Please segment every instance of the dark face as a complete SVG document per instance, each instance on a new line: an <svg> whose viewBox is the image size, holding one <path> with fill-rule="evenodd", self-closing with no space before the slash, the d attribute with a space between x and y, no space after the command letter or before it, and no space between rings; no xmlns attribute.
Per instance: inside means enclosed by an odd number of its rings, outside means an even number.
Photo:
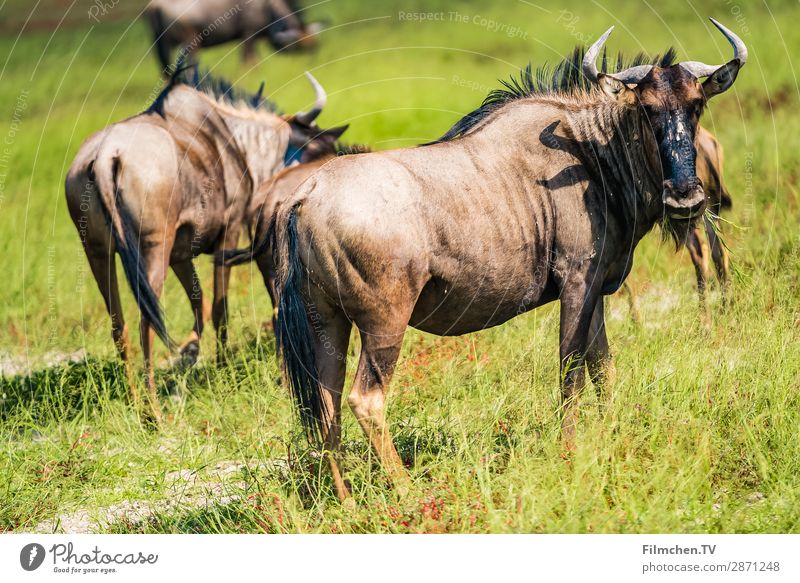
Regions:
<svg viewBox="0 0 800 583"><path fill-rule="evenodd" d="M304 124L294 119L290 119L289 122L292 130L289 142L289 149L287 153L287 164L295 162L305 163L324 155L336 153L335 143L348 128L348 125L327 129L321 129L314 123L310 125Z"/></svg>
<svg viewBox="0 0 800 583"><path fill-rule="evenodd" d="M635 89L639 104L647 118L657 147L663 174L662 198L666 214L672 219L690 219L703 213L706 205L706 198L701 181L696 174L696 157L695 138L700 117L705 106L706 100L700 84L694 76L678 64L667 68L654 67Z"/></svg>

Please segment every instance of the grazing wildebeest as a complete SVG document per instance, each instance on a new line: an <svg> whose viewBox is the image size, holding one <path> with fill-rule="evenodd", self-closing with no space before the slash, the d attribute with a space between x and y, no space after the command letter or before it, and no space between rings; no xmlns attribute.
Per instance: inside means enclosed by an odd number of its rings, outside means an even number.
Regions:
<svg viewBox="0 0 800 583"><path fill-rule="evenodd" d="M277 310L276 272L274 267L273 254L269 232L273 222L278 205L289 199L294 192L300 185L328 162L338 156L360 154L370 150L364 146L335 144L333 153L327 143L313 145L306 150L301 163L290 166L279 172L260 186L253 198L250 214L253 227L251 236L252 246L248 249L224 251L219 259L227 266L234 266L255 260L262 276L273 307L273 327Z"/></svg>
<svg viewBox="0 0 800 583"><path fill-rule="evenodd" d="M123 318L116 275L115 252L120 254L124 271L142 314L140 333L151 412L157 420L160 416L151 358L155 333L171 347L175 347L168 335L158 301L168 267L172 267L188 295L195 318L194 330L180 351L192 363L197 356L206 310L192 259L199 254L236 248L255 188L284 167L290 159L301 158L307 148L320 142L332 145L346 128L320 130L315 121L325 103L325 91L309 74L317 96L313 109L290 116L279 116L274 105L261 98L261 89L254 97L237 91L226 83L195 73L192 78L178 72L147 111L101 130L83 143L66 177L66 196L70 214L79 234L96 281L112 320L112 336L122 359L128 361L127 328ZM211 312L218 339L218 355L222 356L227 334L227 290L231 268L216 266L214 274L214 296ZM127 369L135 403L140 404L135 382Z"/></svg>
<svg viewBox="0 0 800 583"><path fill-rule="evenodd" d="M321 28L318 23L306 24L296 0L152 0L145 10L145 16L151 27L158 58L163 71L168 71L171 64L171 50L180 46L183 57L188 60L196 50L238 40L242 40L243 60L252 58L255 40L266 38L276 50L307 48L314 45L314 36Z"/></svg>
<svg viewBox="0 0 800 583"><path fill-rule="evenodd" d="M677 234L676 243L685 245L695 268L701 318L704 327L709 328L711 324L711 314L706 298L706 288L709 268L708 261L709 246L719 282L721 287L723 308L727 304L729 297L729 261L727 251L717 232L719 228L719 217L722 211L732 208L732 199L723 181L723 153L722 146L712 134L699 126L695 142L697 151L696 170L707 197L707 205L711 213L706 213L703 219L708 245L703 239L699 225L695 224L688 225L686 234ZM622 290L627 296L632 317L635 322L640 322L638 298L629 284L625 281Z"/></svg>
<svg viewBox="0 0 800 583"><path fill-rule="evenodd" d="M704 213L706 197L695 170L695 132L707 100L731 87L748 52L735 33L713 21L734 47L734 59L718 67L696 62L672 63L672 53L654 65L637 65L616 73L598 72L595 61L611 29L588 49L582 61L567 61L549 84L527 72L522 79L490 94L479 109L466 116L439 140L423 147L342 157L329 162L301 185L291 199L278 207L274 230L279 302L276 337L294 399L309 436L323 443L339 498L350 495L340 471L340 417L347 351L352 324L359 329L362 351L348 403L393 481L408 480L385 419L385 398L407 325L439 335L458 335L494 326L553 300L560 299L560 353L562 388L562 437L569 448L574 447L578 395L585 382L585 370L600 387L609 355L604 323L603 296L615 292L629 273L635 244L659 221L676 230ZM593 89L585 90L580 82L564 89L580 64Z"/></svg>

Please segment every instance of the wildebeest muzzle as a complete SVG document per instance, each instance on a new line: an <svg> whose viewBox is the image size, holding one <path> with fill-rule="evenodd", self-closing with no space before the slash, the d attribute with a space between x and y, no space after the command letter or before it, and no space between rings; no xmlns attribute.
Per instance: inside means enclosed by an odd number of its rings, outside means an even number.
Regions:
<svg viewBox="0 0 800 583"><path fill-rule="evenodd" d="M706 205L706 196L700 179L695 177L685 180L678 181L670 180L665 180L663 184L662 200L665 207L665 212L670 218L687 220L699 216L704 212Z"/></svg>

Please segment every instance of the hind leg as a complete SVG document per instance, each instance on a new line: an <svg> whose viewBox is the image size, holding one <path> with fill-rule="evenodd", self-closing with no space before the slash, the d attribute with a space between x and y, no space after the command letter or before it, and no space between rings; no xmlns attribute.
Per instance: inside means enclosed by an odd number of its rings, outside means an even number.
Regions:
<svg viewBox="0 0 800 583"><path fill-rule="evenodd" d="M140 340L143 354L145 382L147 387L147 394L149 409L152 419L157 422L161 421L162 415L158 396L156 388L152 354L155 338L155 331L149 320L143 316L140 322ZM171 248L171 242L142 249L142 258L149 283L158 299L160 298L166 274L169 264L169 259Z"/></svg>
<svg viewBox="0 0 800 583"><path fill-rule="evenodd" d="M194 327L189 336L180 347L180 352L185 363L191 366L196 362L199 354L200 342L205 321L210 318L211 307L204 295L195 269L192 260L172 265L172 269L182 285L190 302L194 318Z"/></svg>
<svg viewBox="0 0 800 583"><path fill-rule="evenodd" d="M703 328L710 329L711 325L711 316L709 307L706 298L706 286L708 270L708 250L706 245L703 241L698 226L692 227L687 235L686 246L695 268L696 273L700 312Z"/></svg>
<svg viewBox="0 0 800 583"><path fill-rule="evenodd" d="M729 261L729 256L726 248L717 233L718 224L705 217L704 221L705 229L711 252L712 259L714 263L718 279L721 285L722 301L723 308L727 306L729 299L730 288Z"/></svg>
<svg viewBox="0 0 800 583"><path fill-rule="evenodd" d="M401 459L395 448L385 416L385 402L387 392L400 351L408 317L401 321L397 319L398 325L365 326L359 325L359 329L362 345L358 367L353 386L348 397L348 402L364 432L370 441L383 467L395 485L399 487L401 494L407 492L409 479Z"/></svg>
<svg viewBox="0 0 800 583"><path fill-rule="evenodd" d="M272 307L272 320L273 330L277 329L276 324L278 305L276 277L275 271L271 259L271 252L268 251L256 257L256 263L263 277L264 283L271 301Z"/></svg>
<svg viewBox="0 0 800 583"><path fill-rule="evenodd" d="M94 246L86 245L85 249L91 270L103 298L112 323L112 337L118 353L124 364L133 401L136 407L140 406L140 400L130 361L130 349L127 325L124 320L119 292L116 268L115 249L113 243L108 246Z"/></svg>
<svg viewBox="0 0 800 583"><path fill-rule="evenodd" d="M313 303L314 309L308 310L309 322L314 340L314 349L316 366L325 409L329 413L322 421L322 435L325 454L328 461L338 498L342 501L350 495L349 487L342 476L341 467L341 400L345 378L347 352L352 325L341 310L329 306L325 303Z"/></svg>

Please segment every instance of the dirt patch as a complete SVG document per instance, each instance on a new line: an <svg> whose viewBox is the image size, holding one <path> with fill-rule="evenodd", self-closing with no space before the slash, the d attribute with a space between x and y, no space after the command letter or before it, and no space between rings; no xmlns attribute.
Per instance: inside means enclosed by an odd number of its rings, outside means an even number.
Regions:
<svg viewBox="0 0 800 583"><path fill-rule="evenodd" d="M0 32L13 35L52 31L100 26L107 23L131 20L137 18L146 4L146 0L79 0L71 7L73 3L60 0L43 0L31 14L32 3L11 3L0 12Z"/></svg>
<svg viewBox="0 0 800 583"><path fill-rule="evenodd" d="M763 93L759 99L759 106L761 110L767 113L774 113L796 102L798 97L797 91L787 86L781 86L769 94Z"/></svg>
<svg viewBox="0 0 800 583"><path fill-rule="evenodd" d="M263 462L247 464L233 461L221 461L211 468L202 471L183 469L167 473L164 477L166 485L164 498L153 500L127 500L104 507L81 508L42 522L31 528L28 532L41 533L88 534L102 532L115 523L140 524L152 517L160 514L199 509L213 505L225 506L241 499L247 486L243 476L244 471L264 471L288 473L288 463L281 458Z"/></svg>
<svg viewBox="0 0 800 583"><path fill-rule="evenodd" d="M8 352L0 352L0 376L28 376L35 370L39 368L50 368L61 365L74 363L82 361L86 359L86 355L85 350L81 349L73 352L65 352L51 351L38 358L30 358L20 355L15 355Z"/></svg>

